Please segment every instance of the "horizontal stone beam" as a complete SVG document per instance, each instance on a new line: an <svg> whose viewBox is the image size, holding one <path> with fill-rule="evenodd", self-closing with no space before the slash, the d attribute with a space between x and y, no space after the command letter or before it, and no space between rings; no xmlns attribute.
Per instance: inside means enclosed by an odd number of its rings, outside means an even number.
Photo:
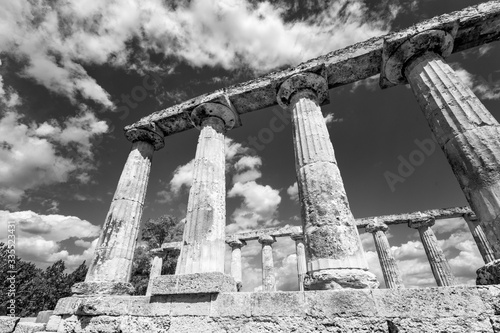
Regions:
<svg viewBox="0 0 500 333"><path fill-rule="evenodd" d="M437 220L461 217L470 213L473 218L475 216L469 207L465 206L466 207L458 207L442 209L436 209L399 214L379 216L375 217L368 217L356 219L356 224L359 229L364 229L366 225L375 219L388 225L403 224L407 224L410 222L417 222L433 218ZM302 232L302 227L298 226L284 226L286 227L261 229L237 233L226 236L226 242L236 239L244 241L257 240L260 236L267 235L275 237L287 237L294 233L298 233ZM151 251L163 251L166 249L180 249L181 242L164 243L160 249L154 249Z"/></svg>
<svg viewBox="0 0 500 333"><path fill-rule="evenodd" d="M437 219L446 219L451 218L462 217L467 214L473 214L472 210L467 206L463 207L458 207L442 209L435 209L423 211L420 211L409 213L371 217L356 219L356 223L358 228L365 228L367 224L374 220L376 217L379 221L388 225L401 224L407 224L410 222L417 222L431 218Z"/></svg>
<svg viewBox="0 0 500 333"><path fill-rule="evenodd" d="M150 129L158 126L166 136L188 130L194 127L189 117L190 111L200 104L207 102L231 103L239 114L250 112L276 105L276 94L278 85L292 75L304 72L324 72L328 79L329 89L362 80L380 73L380 68L382 60L382 50L385 38L405 39L423 31L434 29L443 29L453 25L458 26L453 52L458 52L500 39L500 1L490 1L455 12L435 17L398 32L391 33L387 35L373 38L329 53L296 66L282 71L274 72L262 77L196 97L187 101L153 113L126 127L125 131L138 128Z"/></svg>

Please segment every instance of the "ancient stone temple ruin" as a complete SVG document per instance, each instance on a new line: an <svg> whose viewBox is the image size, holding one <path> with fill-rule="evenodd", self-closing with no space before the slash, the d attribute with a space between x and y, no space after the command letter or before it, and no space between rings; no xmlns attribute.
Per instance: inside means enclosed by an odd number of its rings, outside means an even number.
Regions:
<svg viewBox="0 0 500 333"><path fill-rule="evenodd" d="M61 299L44 329L48 332L414 332L500 332L500 191L500 125L469 88L463 83L445 60L447 56L500 39L500 1L490 1L461 11L436 17L404 30L368 40L311 60L298 66L192 99L152 114L125 128L126 137L132 144L85 281L74 286L72 297ZM384 89L403 84L409 84L439 144L446 156L470 206L356 219L351 212L332 144L320 108L329 101L329 90L370 77L380 73L380 87ZM291 113L299 195L302 212L302 226L259 230L229 235L225 234L225 171L224 134L242 125L241 115L277 104ZM153 153L169 143L167 137L186 130L197 130L200 134L195 156L193 185L190 191L183 242L165 245L156 251L147 296L130 296L133 289L129 281ZM465 217L486 265L478 263L477 286L458 284L430 226L449 217ZM405 224L418 231L438 287L418 289L405 288L385 233L393 224ZM273 264L273 243L280 237L290 237L296 243L298 291L277 292ZM247 241L262 243L262 292L241 292L242 275L241 256ZM368 267L357 229L373 234L387 289L378 289L379 283ZM176 275L161 275L162 250L180 248ZM225 246L231 247L231 274L224 274Z"/></svg>

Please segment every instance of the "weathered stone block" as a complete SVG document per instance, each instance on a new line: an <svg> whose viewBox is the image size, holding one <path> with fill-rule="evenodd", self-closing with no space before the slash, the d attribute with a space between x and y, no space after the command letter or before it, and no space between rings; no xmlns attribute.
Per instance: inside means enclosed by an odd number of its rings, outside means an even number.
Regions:
<svg viewBox="0 0 500 333"><path fill-rule="evenodd" d="M51 315L47 323L45 330L48 331L56 332L62 320L61 316L55 315Z"/></svg>
<svg viewBox="0 0 500 333"><path fill-rule="evenodd" d="M128 307L129 314L136 316L148 317L163 316L167 316L171 314L171 310L172 306L170 301L162 302L151 302L150 297L136 296L132 297Z"/></svg>
<svg viewBox="0 0 500 333"><path fill-rule="evenodd" d="M171 304L171 316L186 316L190 315L197 316L206 316L210 315L211 303L211 294L193 294L189 295L172 295L165 297Z"/></svg>
<svg viewBox="0 0 500 333"><path fill-rule="evenodd" d="M397 333L401 332L412 333L419 333L423 332L430 333L440 333L444 332L463 333L491 333L493 330L492 326L488 317L475 317L463 318L449 317L447 318L393 318L388 321L389 333Z"/></svg>
<svg viewBox="0 0 500 333"><path fill-rule="evenodd" d="M204 332L219 333L226 332L218 329L218 325L213 322L211 318L207 317L183 316L179 316L175 317L172 317L171 320L169 333L189 333ZM242 332L247 332L243 330Z"/></svg>
<svg viewBox="0 0 500 333"><path fill-rule="evenodd" d="M216 294L212 295L212 304L210 313L211 317L250 317L252 313L252 297L253 293L245 293L242 292L238 293L226 293Z"/></svg>
<svg viewBox="0 0 500 333"><path fill-rule="evenodd" d="M486 306L489 308L489 312L493 313L496 315L500 315L500 285L491 285L489 286L478 286L477 289L481 298Z"/></svg>
<svg viewBox="0 0 500 333"><path fill-rule="evenodd" d="M73 294L78 295L129 295L133 294L135 289L130 283L122 282L106 282L83 282L77 283L72 286L72 290Z"/></svg>
<svg viewBox="0 0 500 333"><path fill-rule="evenodd" d="M77 310L81 303L81 302L85 300L85 297L68 297L60 299L59 299L54 310L53 314L56 315L70 315L74 314Z"/></svg>
<svg viewBox="0 0 500 333"><path fill-rule="evenodd" d="M46 330L45 329L46 324L44 323L21 322L20 322L16 325L14 332L15 333L33 333L38 332Z"/></svg>
<svg viewBox="0 0 500 333"><path fill-rule="evenodd" d="M296 332L307 333L328 332L369 333L387 333L387 320L378 318L335 318L329 319L321 318L299 317L253 317L248 319L242 318L212 318L217 325L217 329L210 332L223 332L268 333L283 333ZM203 332L203 330L195 330L191 332Z"/></svg>
<svg viewBox="0 0 500 333"><path fill-rule="evenodd" d="M47 323L50 317L53 313L53 310L49 310L47 311L40 311L37 316L35 322L38 323Z"/></svg>
<svg viewBox="0 0 500 333"><path fill-rule="evenodd" d="M458 316L471 317L484 313L490 313L492 312L483 302L476 288L456 286L458 287L410 289L402 289L394 290L388 289L382 290L372 290L372 293L378 306L378 311L379 315L387 317L400 317L405 318L410 317L417 318Z"/></svg>
<svg viewBox="0 0 500 333"><path fill-rule="evenodd" d="M19 317L1 316L0 317L0 333L12 333L14 330L16 325L19 321L20 319Z"/></svg>
<svg viewBox="0 0 500 333"><path fill-rule="evenodd" d="M500 259L491 262L480 268L476 272L477 276L476 283L478 285L493 285L500 284Z"/></svg>
<svg viewBox="0 0 500 333"><path fill-rule="evenodd" d="M75 312L76 315L87 316L92 316L107 315L112 316L127 315L129 311L129 304L131 301L131 296L122 296L102 297L95 296L97 297L88 297L82 300L79 305Z"/></svg>
<svg viewBox="0 0 500 333"><path fill-rule="evenodd" d="M305 300L304 293L296 292L260 292L252 294L252 317L267 316L279 317L284 316L306 316L305 305Z"/></svg>
<svg viewBox="0 0 500 333"><path fill-rule="evenodd" d="M236 283L232 277L220 272L211 272L207 273L199 273L179 275L164 275L153 278L151 291L152 295L192 294L201 293L200 294L230 292L237 292Z"/></svg>
<svg viewBox="0 0 500 333"><path fill-rule="evenodd" d="M320 318L347 317L353 317L357 316L362 317L368 317L375 316L377 312L375 302L371 293L369 290L359 290L348 289L344 290L324 291L313 291L305 292L306 313L309 316Z"/></svg>
<svg viewBox="0 0 500 333"><path fill-rule="evenodd" d="M64 320L58 329L57 333L116 333L120 332L119 328L122 320L120 317L100 316L94 317L82 316L78 316L74 315L69 317Z"/></svg>
<svg viewBox="0 0 500 333"><path fill-rule="evenodd" d="M170 318L166 317L157 318L147 317L143 317L127 316L122 318L120 326L120 332L135 333L161 333L169 331L170 325Z"/></svg>

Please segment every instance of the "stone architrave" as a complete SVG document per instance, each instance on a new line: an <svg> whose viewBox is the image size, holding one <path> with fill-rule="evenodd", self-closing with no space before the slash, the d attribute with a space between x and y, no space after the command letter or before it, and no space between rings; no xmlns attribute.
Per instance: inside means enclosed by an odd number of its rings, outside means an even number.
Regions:
<svg viewBox="0 0 500 333"><path fill-rule="evenodd" d="M373 288L377 288L379 284L374 274L369 272L365 256L354 218L350 210L348 201L327 128L320 107L327 100L328 90L327 82L323 76L312 73L303 73L293 75L280 85L277 97L278 104L292 113L293 134L299 195L301 203L307 260L307 275L305 279L305 289Z"/></svg>
<svg viewBox="0 0 500 333"><path fill-rule="evenodd" d="M419 221L417 220L409 222L408 226L411 228L417 229L420 235L421 240L435 279L438 286L451 286L456 284L455 278L452 272L448 262L442 250L439 245L436 237L431 227L435 222L435 218L424 218Z"/></svg>
<svg viewBox="0 0 500 333"><path fill-rule="evenodd" d="M225 235L226 218L225 201L226 192L225 185L225 132L233 127L236 122L236 113L231 107L217 103L205 103L195 108L191 115L194 124L200 129L200 133L194 162L193 181L189 196L186 220L183 237L183 242L176 270L176 275L215 272L224 273Z"/></svg>
<svg viewBox="0 0 500 333"><path fill-rule="evenodd" d="M290 237L295 242L296 246L297 268L298 278L299 290L304 292L304 282L305 276L307 272L306 257L305 250L304 237L302 232L291 233Z"/></svg>
<svg viewBox="0 0 500 333"><path fill-rule="evenodd" d="M226 243L230 246L232 250L231 255L231 275L237 283L237 288L239 292L242 287L242 273L241 252L241 248L246 245L246 242L235 238Z"/></svg>
<svg viewBox="0 0 500 333"><path fill-rule="evenodd" d="M386 77L392 83L409 83L431 129L448 160L466 198L479 220L496 258L500 256L500 125L467 85L459 77L443 58L449 55L453 49L456 26L451 26L446 29L425 31L403 41L385 40L384 53L381 75Z"/></svg>
<svg viewBox="0 0 500 333"><path fill-rule="evenodd" d="M147 286L146 296L148 296L152 295L151 290L152 292L152 282L154 278L161 275L163 260L161 256L155 255L152 260L151 263L150 273L149 277L148 288Z"/></svg>
<svg viewBox="0 0 500 333"><path fill-rule="evenodd" d="M276 291L276 280L274 268L272 243L276 242L274 237L268 235L264 235L259 237L258 241L262 246L262 279L263 291Z"/></svg>
<svg viewBox="0 0 500 333"><path fill-rule="evenodd" d="M387 288L394 289L404 288L402 277L396 261L391 250L386 234L388 227L386 224L375 219L375 220L369 223L365 228L366 232L372 233L378 255L384 278Z"/></svg>
<svg viewBox="0 0 500 333"><path fill-rule="evenodd" d="M73 292L79 294L125 294L133 292L133 287L129 282L132 268L132 264L144 203L151 165L153 152L163 147L163 134L154 130L135 129L126 135L133 142L132 147L122 173L107 216L96 247L94 255L89 267L85 282L75 284Z"/></svg>

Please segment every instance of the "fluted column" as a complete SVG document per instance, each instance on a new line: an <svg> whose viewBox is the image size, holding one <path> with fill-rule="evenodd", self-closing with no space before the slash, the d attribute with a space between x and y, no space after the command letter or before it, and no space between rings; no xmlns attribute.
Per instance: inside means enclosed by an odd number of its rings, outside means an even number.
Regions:
<svg viewBox="0 0 500 333"><path fill-rule="evenodd" d="M306 262L305 246L304 241L304 237L302 232L298 233L294 233L290 235L291 239L295 241L296 247L297 266L298 278L299 290L304 292L304 279L307 271Z"/></svg>
<svg viewBox="0 0 500 333"><path fill-rule="evenodd" d="M242 287L242 275L241 248L246 245L246 242L235 238L228 242L228 245L232 248L231 257L231 275L237 283L237 288L239 292Z"/></svg>
<svg viewBox="0 0 500 333"><path fill-rule="evenodd" d="M276 241L274 237L267 235L261 236L258 240L261 245L262 243L262 279L263 291L276 291L276 280L274 268L273 257L273 253L272 244Z"/></svg>
<svg viewBox="0 0 500 333"><path fill-rule="evenodd" d="M439 245L436 237L431 227L436 221L432 218L424 219L420 221L412 221L407 225L411 228L418 229L422 243L430 265L434 276L438 286L450 286L456 284L455 278L442 250Z"/></svg>
<svg viewBox="0 0 500 333"><path fill-rule="evenodd" d="M372 233L378 255L384 278L387 288L396 289L404 288L402 277L396 261L391 250L386 234L388 227L386 224L375 219L375 220L369 223L365 228L366 232Z"/></svg>
<svg viewBox="0 0 500 333"><path fill-rule="evenodd" d="M151 291L153 278L154 278L161 275L162 266L163 264L163 260L161 256L156 255L152 258L151 265L149 278L148 287L146 292L146 296L150 296L151 295Z"/></svg>
<svg viewBox="0 0 500 333"><path fill-rule="evenodd" d="M128 132L127 137L133 142L132 147L122 173L98 241L95 252L89 267L84 284L75 285L74 293L117 293L132 292L131 285L126 284L129 282L132 268L133 255L135 250L141 219L151 165L153 150L163 148L163 134L153 126L151 130L141 129L135 129ZM92 283L100 283L100 285L89 286ZM125 285L116 288L116 283ZM127 292L127 285L131 288Z"/></svg>
<svg viewBox="0 0 500 333"><path fill-rule="evenodd" d="M469 228L478 248L481 255L483 259L486 264L491 262L496 259L494 255L493 251L484 233L483 229L475 215L471 216L470 214L465 214L464 218L467 223Z"/></svg>
<svg viewBox="0 0 500 333"><path fill-rule="evenodd" d="M462 189L472 209L478 218L497 258L500 253L500 125L466 84L462 82L455 72L441 57L450 54L453 47L454 29L448 31L432 30L417 35L403 43L388 55L382 71L391 82L398 83L408 81L437 141L443 150Z"/></svg>
<svg viewBox="0 0 500 333"><path fill-rule="evenodd" d="M213 103L205 103L194 109L191 116L197 127L201 129L194 162L193 180L189 195L186 220L181 251L176 271L177 275L184 274L214 272L224 272L225 239L225 197L226 193L225 186L225 140L224 133L234 125L234 112L225 105Z"/></svg>
<svg viewBox="0 0 500 333"><path fill-rule="evenodd" d="M353 215L350 210L346 194L329 135L320 107L328 96L328 86L324 77L313 73L302 73L294 75L281 84L277 97L278 103L292 112L293 135L296 163L296 169L305 237L308 273L305 282L305 289L369 288L378 287L378 282L373 274L367 271L368 267Z"/></svg>

